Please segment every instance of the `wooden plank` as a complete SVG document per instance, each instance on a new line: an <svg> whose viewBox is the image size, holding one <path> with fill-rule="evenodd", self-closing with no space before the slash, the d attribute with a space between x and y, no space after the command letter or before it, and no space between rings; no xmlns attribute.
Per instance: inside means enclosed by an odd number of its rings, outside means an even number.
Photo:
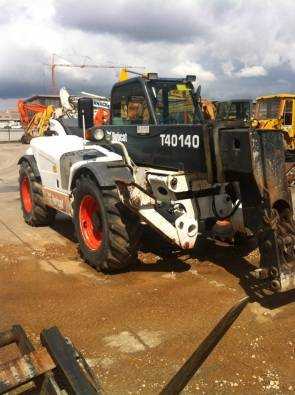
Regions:
<svg viewBox="0 0 295 395"><path fill-rule="evenodd" d="M15 340L22 354L25 355L35 351L35 350L31 342L27 336L22 326L18 325L13 325L12 330Z"/></svg>
<svg viewBox="0 0 295 395"><path fill-rule="evenodd" d="M56 366L46 349L43 347L39 349L23 356L15 359L4 364L0 365L0 394L4 393L30 381L35 378L55 368Z"/></svg>

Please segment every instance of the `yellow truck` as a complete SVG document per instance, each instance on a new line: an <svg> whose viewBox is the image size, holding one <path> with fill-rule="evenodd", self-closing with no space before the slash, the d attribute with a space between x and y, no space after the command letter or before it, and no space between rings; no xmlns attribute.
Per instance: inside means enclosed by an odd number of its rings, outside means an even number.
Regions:
<svg viewBox="0 0 295 395"><path fill-rule="evenodd" d="M252 122L252 126L259 129L276 129L284 131L285 143L287 152L294 155L295 151L295 94L287 93L281 93L278 94L257 97L254 113L254 118Z"/></svg>

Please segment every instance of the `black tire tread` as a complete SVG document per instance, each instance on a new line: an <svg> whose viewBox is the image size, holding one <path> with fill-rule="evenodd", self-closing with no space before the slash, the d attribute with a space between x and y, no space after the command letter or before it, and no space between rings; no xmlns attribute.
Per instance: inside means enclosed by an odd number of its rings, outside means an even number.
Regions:
<svg viewBox="0 0 295 395"><path fill-rule="evenodd" d="M50 225L54 221L56 212L55 210L45 205L43 198L42 189L41 183L37 179L30 165L27 161L22 161L20 167L20 172L19 183L21 183L22 175L23 173L28 176L30 182L32 199L33 201L33 207L32 212L28 215L23 209L23 215L25 220L29 225L34 226L39 226Z"/></svg>
<svg viewBox="0 0 295 395"><path fill-rule="evenodd" d="M74 196L78 187L83 186L83 181L94 184L100 191L102 198L107 220L108 234L108 244L105 258L93 265L97 270L109 272L114 272L122 270L130 266L136 256L138 248L140 231L139 230L140 224L136 221L132 221L132 225L129 221L132 216L127 210L120 200L116 187L109 189L101 189L94 178L90 174L82 174L76 183L76 187L74 190ZM91 265L90 263L80 247L83 258ZM133 231L130 230L131 226Z"/></svg>

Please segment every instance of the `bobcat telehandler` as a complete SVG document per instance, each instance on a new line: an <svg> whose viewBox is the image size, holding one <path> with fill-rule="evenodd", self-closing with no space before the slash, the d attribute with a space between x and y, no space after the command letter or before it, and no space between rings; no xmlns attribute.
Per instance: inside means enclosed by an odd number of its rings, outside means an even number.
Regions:
<svg viewBox="0 0 295 395"><path fill-rule="evenodd" d="M33 138L25 155L20 158L20 193L24 219L31 227L53 223L57 211L65 213L73 218L82 256L92 266L101 271L116 271L128 267L136 254L141 241L142 228L147 227L154 230L160 240L165 239L177 248L188 250L198 245L201 236L248 244L249 239L257 241L260 252L260 267L251 272L254 283L264 290L283 291L294 288L294 257L295 233L291 196L284 170L284 148L283 135L277 131L246 128L222 128L204 121L200 105L200 88L195 92L193 87L194 75L183 78L158 78L157 73L126 80L115 84L111 93L111 111L109 124L98 127L93 126L93 105L91 100L84 98L79 99L79 125L84 134L84 138L71 135Z"/></svg>

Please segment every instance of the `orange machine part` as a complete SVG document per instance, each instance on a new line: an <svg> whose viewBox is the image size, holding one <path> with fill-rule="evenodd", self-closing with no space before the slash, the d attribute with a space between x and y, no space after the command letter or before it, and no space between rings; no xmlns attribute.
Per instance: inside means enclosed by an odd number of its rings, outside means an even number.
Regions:
<svg viewBox="0 0 295 395"><path fill-rule="evenodd" d="M41 104L35 103L27 103L23 100L19 100L18 103L18 110L20 115L20 119L21 123L24 128L28 128L27 127L36 113L42 112L46 110L47 106Z"/></svg>
<svg viewBox="0 0 295 395"><path fill-rule="evenodd" d="M110 115L110 111L108 109L104 108L98 108L98 109L94 117L94 125L96 126L100 126L108 123Z"/></svg>

